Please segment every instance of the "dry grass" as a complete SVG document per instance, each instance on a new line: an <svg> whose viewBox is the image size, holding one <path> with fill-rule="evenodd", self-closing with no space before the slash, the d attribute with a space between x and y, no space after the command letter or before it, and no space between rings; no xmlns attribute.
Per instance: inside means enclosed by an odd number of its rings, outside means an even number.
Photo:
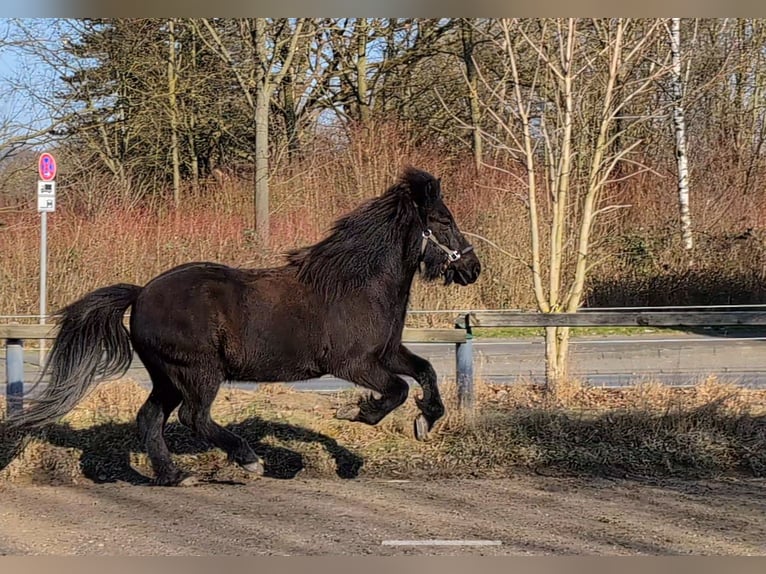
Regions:
<svg viewBox="0 0 766 574"><path fill-rule="evenodd" d="M334 409L352 398L351 393L323 394L300 392L278 385L263 386L255 392L224 388L214 406L215 419L244 435L266 460L270 475L287 479L298 474L317 477L358 476L396 478L449 477L499 477L523 471L615 476L658 476L699 477L726 474L766 476L766 393L721 384L712 379L689 388L675 389L652 383L624 389L604 389L575 384L563 395L552 396L538 387L521 383L510 386L478 385L478 410L470 417L456 410L454 386L447 382L444 391L449 412L426 443L412 439L412 420L417 412L411 400L375 428L333 419ZM5 436L1 480L74 483L85 480L143 480L152 473L135 433L134 416L148 391L131 381L106 382L46 434L33 438L11 459L12 440ZM210 480L247 480L246 474L227 462L224 453L202 443L172 417L167 436L178 463Z"/></svg>

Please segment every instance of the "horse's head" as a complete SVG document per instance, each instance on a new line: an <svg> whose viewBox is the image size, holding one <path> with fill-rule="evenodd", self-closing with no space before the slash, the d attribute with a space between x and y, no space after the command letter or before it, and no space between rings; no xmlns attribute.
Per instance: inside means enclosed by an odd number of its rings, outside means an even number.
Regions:
<svg viewBox="0 0 766 574"><path fill-rule="evenodd" d="M481 270L481 264L471 244L467 241L457 225L450 210L443 201L441 190L440 180L425 172L413 169L405 171L404 180L408 185L411 197L417 209L421 228L420 253L419 257L421 272L425 280L433 280L443 275L446 286L453 282L464 286L474 283L479 277Z"/></svg>

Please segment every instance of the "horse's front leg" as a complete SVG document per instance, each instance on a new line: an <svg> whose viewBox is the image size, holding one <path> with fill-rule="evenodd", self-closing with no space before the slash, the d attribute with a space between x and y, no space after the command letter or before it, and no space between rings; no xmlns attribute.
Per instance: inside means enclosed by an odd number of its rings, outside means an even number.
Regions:
<svg viewBox="0 0 766 574"><path fill-rule="evenodd" d="M421 412L414 421L414 430L417 440L424 440L434 425L444 414L445 410L438 387L436 372L429 361L409 351L404 345L400 345L398 351L391 355L388 360L391 370L400 374L414 378L422 388L422 397L416 397L415 401Z"/></svg>

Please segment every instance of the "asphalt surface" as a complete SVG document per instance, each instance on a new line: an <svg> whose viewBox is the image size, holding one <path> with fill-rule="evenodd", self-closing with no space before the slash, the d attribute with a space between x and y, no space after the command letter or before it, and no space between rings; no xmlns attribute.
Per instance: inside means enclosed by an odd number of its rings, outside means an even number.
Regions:
<svg viewBox="0 0 766 574"><path fill-rule="evenodd" d="M571 341L570 374L592 385L611 386L626 386L649 380L654 380L670 385L689 385L713 374L721 380L755 388L766 388L766 337L750 336L727 337L703 335L661 334L648 334L637 336L609 336L576 338ZM473 339L474 378L501 384L512 384L519 381L542 382L544 375L544 342L540 339ZM440 378L455 379L455 345L449 344L409 344L410 349L431 361ZM351 387L351 383L329 376L290 384L304 390L321 391L335 391ZM33 383L39 373L39 351L29 349L25 354L25 383ZM143 383L149 383L148 375L136 356L127 376ZM252 388L253 384L246 381L233 381L234 386ZM5 371L4 348L0 357L0 368Z"/></svg>

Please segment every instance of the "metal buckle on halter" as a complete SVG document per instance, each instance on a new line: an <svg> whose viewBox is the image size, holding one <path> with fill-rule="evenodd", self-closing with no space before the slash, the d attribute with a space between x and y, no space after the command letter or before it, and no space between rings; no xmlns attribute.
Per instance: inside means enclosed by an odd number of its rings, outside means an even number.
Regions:
<svg viewBox="0 0 766 574"><path fill-rule="evenodd" d="M456 261L461 258L461 254L457 251L454 250L446 254L451 263L452 262Z"/></svg>

